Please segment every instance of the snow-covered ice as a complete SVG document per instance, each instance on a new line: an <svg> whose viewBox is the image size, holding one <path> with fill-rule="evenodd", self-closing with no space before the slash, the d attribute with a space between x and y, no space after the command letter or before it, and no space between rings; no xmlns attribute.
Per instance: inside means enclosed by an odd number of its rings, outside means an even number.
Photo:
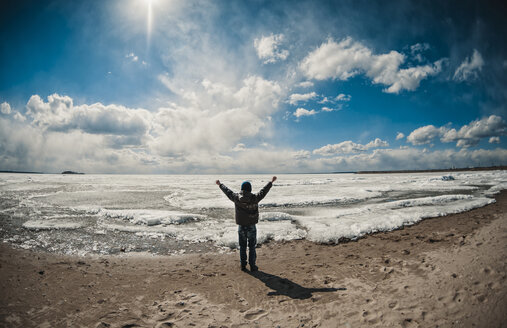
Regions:
<svg viewBox="0 0 507 328"><path fill-rule="evenodd" d="M199 175L89 175L7 174L0 174L0 216L2 220L1 239L26 248L40 248L52 251L70 253L108 253L119 247L132 251L158 252L158 245L175 245L204 243L221 247L237 247L237 227L234 221L234 206L214 183L217 178L236 191L244 180L250 181L255 192L263 187L271 177L266 175L231 175L221 176ZM260 204L260 220L258 226L258 242L262 243L273 240L307 239L316 242L337 242L342 238L353 239L372 232L390 230L415 223L425 218L460 212L487 205L495 200L491 197L507 187L507 171L476 171L472 172L397 174L342 174L280 175L271 191Z"/></svg>

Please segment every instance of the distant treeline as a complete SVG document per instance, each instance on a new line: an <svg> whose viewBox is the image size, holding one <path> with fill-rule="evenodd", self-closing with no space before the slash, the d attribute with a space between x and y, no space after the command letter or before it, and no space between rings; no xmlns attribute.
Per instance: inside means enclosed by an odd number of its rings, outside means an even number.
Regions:
<svg viewBox="0 0 507 328"><path fill-rule="evenodd" d="M28 174L45 174L44 172L40 172L24 171L20 171L4 170L0 170L0 173L11 173ZM60 174L85 174L83 173L71 171L64 171Z"/></svg>
<svg viewBox="0 0 507 328"><path fill-rule="evenodd" d="M507 170L507 166L490 166L488 167L482 167L460 168L439 169L417 170L402 170L380 171L357 171L356 174L378 174L399 173L423 173L430 172L428 173L435 172L449 172L472 171L479 171L502 170Z"/></svg>

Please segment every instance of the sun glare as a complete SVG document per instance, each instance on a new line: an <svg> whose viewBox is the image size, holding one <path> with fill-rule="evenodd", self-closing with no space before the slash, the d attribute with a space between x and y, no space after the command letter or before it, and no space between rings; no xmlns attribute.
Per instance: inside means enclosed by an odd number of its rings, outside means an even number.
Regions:
<svg viewBox="0 0 507 328"><path fill-rule="evenodd" d="M153 19L153 4L155 0L144 0L146 3L148 8L147 9L147 45L149 48L150 42L152 29Z"/></svg>

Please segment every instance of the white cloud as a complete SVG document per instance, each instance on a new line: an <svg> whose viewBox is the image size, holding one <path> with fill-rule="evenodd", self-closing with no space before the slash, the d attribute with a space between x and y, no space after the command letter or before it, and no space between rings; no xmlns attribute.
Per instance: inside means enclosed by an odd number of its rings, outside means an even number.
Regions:
<svg viewBox="0 0 507 328"><path fill-rule="evenodd" d="M396 149L377 149L370 153L358 153L360 154L320 158L315 161L314 165L324 171L330 170L335 171L381 170L431 169L438 169L456 167L475 167L483 165L501 165L507 162L507 149L501 149L488 150L480 149L476 150L460 149L459 151L453 150L439 150L435 151L407 147Z"/></svg>
<svg viewBox="0 0 507 328"><path fill-rule="evenodd" d="M317 114L318 112L312 109L313 110L308 110L304 108L297 108L295 112L292 114L298 118L305 116L311 116Z"/></svg>
<svg viewBox="0 0 507 328"><path fill-rule="evenodd" d="M500 143L500 137L496 136L494 137L490 137L489 142L490 143L498 143L496 144Z"/></svg>
<svg viewBox="0 0 507 328"><path fill-rule="evenodd" d="M418 128L410 133L407 137L407 141L415 145L429 144L434 138L441 137L448 129L444 127L438 128L432 125L428 125L423 127Z"/></svg>
<svg viewBox="0 0 507 328"><path fill-rule="evenodd" d="M416 44L411 46L410 48L410 52L412 57L419 62L423 62L425 60L421 53L426 51L430 49L430 45L427 43L418 43Z"/></svg>
<svg viewBox="0 0 507 328"><path fill-rule="evenodd" d="M432 125L421 127L415 130L407 137L407 141L415 145L429 144L434 138L440 138L440 142L456 142L457 147L469 147L477 145L481 139L485 138L502 136L507 134L507 126L505 121L501 117L494 115L489 116L489 117L474 121L467 125L465 125L458 130L445 127L446 126L438 128Z"/></svg>
<svg viewBox="0 0 507 328"><path fill-rule="evenodd" d="M306 88L311 87L315 86L314 85L314 83L310 81L305 81L301 82L297 85L300 87Z"/></svg>
<svg viewBox="0 0 507 328"><path fill-rule="evenodd" d="M23 122L26 120L26 117L21 114L22 113L16 112L13 117L16 121Z"/></svg>
<svg viewBox="0 0 507 328"><path fill-rule="evenodd" d="M328 103L331 101L326 97L328 96L324 96L320 101L317 102L320 104Z"/></svg>
<svg viewBox="0 0 507 328"><path fill-rule="evenodd" d="M329 112L341 110L336 108L322 107L321 110L325 112Z"/></svg>
<svg viewBox="0 0 507 328"><path fill-rule="evenodd" d="M237 88L229 88L223 84L204 81L200 93L195 95L198 102L182 106L174 103L151 112L144 109L127 108L119 105L88 104L76 105L71 97L55 94L48 96L46 101L36 94L27 103L27 120L23 122L24 116L17 112L15 116L1 120L0 147L0 166L15 169L40 170L58 173L63 167L88 172L188 172L224 167L222 161L232 161L222 153L233 151L237 154L247 150L241 140L248 137L250 142L258 136L261 140L270 138L271 115L278 110L278 103L283 98L281 87L276 83L251 75ZM291 152L286 158L294 159ZM303 157L304 153L299 153L298 157Z"/></svg>
<svg viewBox="0 0 507 328"><path fill-rule="evenodd" d="M471 58L467 57L456 70L453 79L457 81L463 81L470 80L478 78L480 72L484 64L484 61L480 53L475 48Z"/></svg>
<svg viewBox="0 0 507 328"><path fill-rule="evenodd" d="M482 138L502 136L507 134L507 126L505 121L501 117L494 115L489 116L489 117L474 121L467 125L465 125L458 130L452 129L445 132L441 139L442 142L457 142L457 147L468 147L477 145Z"/></svg>
<svg viewBox="0 0 507 328"><path fill-rule="evenodd" d="M189 154L201 152L206 153L214 153L222 151L229 151L244 139L259 136L262 130L264 137L269 137L270 118L278 109L278 105L282 95L282 89L276 82L265 80L257 76L251 76L243 80L239 88L230 87L220 83L214 83L208 80L202 81L203 89L201 93L197 88L189 106L181 106L173 103L168 107L159 109L154 118L153 131L157 136L149 145L161 156ZM186 95L186 90L179 90L181 94Z"/></svg>
<svg viewBox="0 0 507 328"><path fill-rule="evenodd" d="M374 84L380 84L388 86L384 91L388 93L398 93L403 90L413 91L419 86L420 81L441 72L442 59L432 64L406 68L399 68L405 62L405 56L397 51L391 51L385 54L375 55L370 49L359 42L353 41L350 37L338 42L330 39L318 48L307 55L300 64L300 68L306 77L318 80L334 79L347 80L352 77L359 74L363 74L370 78Z"/></svg>
<svg viewBox="0 0 507 328"><path fill-rule="evenodd" d="M351 95L347 95L342 93L342 94L337 95L335 98L336 101L342 101L347 102L351 100Z"/></svg>
<svg viewBox="0 0 507 328"><path fill-rule="evenodd" d="M254 39L254 45L259 59L264 60L264 64L270 63L274 63L279 60L284 60L289 56L289 51L281 48L284 38L284 34L277 34L275 35L271 34L271 35L258 38Z"/></svg>
<svg viewBox="0 0 507 328"><path fill-rule="evenodd" d="M336 144L329 144L320 148L313 150L313 154L325 156L330 156L338 154L346 154L363 152L372 148L387 147L390 145L385 141L378 138L371 141L366 145L355 143L351 141L346 141Z"/></svg>
<svg viewBox="0 0 507 328"><path fill-rule="evenodd" d="M11 113L11 108L9 103L5 102L3 102L2 104L1 102L0 108L0 112L3 114L7 115Z"/></svg>
<svg viewBox="0 0 507 328"><path fill-rule="evenodd" d="M402 132L398 132L396 136L396 140L399 140L404 138L405 136Z"/></svg>
<svg viewBox="0 0 507 328"><path fill-rule="evenodd" d="M376 138L376 139L371 141L367 144L365 146L366 149L384 147L388 147L389 145L389 143L380 139L381 138Z"/></svg>
<svg viewBox="0 0 507 328"><path fill-rule="evenodd" d="M300 102L305 102L309 100L313 99L317 97L317 94L314 92L309 92L311 93L301 94L297 93L289 95L289 102L291 105L295 105Z"/></svg>
<svg viewBox="0 0 507 328"><path fill-rule="evenodd" d="M304 149L296 150L279 148L259 142L257 147L247 148L235 134L257 133L255 129L248 132L251 116L241 121L235 115L230 122L222 123L232 113L207 112L204 120L200 121L203 112L193 109L177 107L157 110L151 118L151 128L134 148L127 139L131 136L90 133L80 129L57 131L34 123L30 115L25 122L16 121L10 116L0 117L0 166L7 169L59 172L64 169L70 169L87 172L120 173L208 173L227 172L231 173L276 171L281 172L320 172L397 169L415 169L476 166L485 164L498 165L507 162L507 149L485 150L469 150L465 148L460 150L435 151L405 147L399 149L377 148L370 153L365 150L378 147L388 147L388 143L380 139L376 139L364 145L347 141L337 145L330 145L317 149L313 153L324 157L312 158L312 152ZM163 152L155 147L158 142L171 145ZM179 153L175 151L178 144L182 144ZM236 129L237 122L244 122ZM173 134L160 134L165 131ZM230 134L228 129L235 129ZM139 109L128 109L135 112Z"/></svg>
<svg viewBox="0 0 507 328"><path fill-rule="evenodd" d="M411 54L414 55L416 54L430 49L430 45L427 43L418 43L411 46L410 45Z"/></svg>
<svg viewBox="0 0 507 328"><path fill-rule="evenodd" d="M98 103L90 105L84 105L74 106L73 101L70 97L54 94L47 97L47 103L37 95L32 96L27 103L27 113L32 119L32 124L48 130L59 131L80 130L87 133L94 134L131 135L144 135L149 128L151 117L151 113L145 110L138 109L136 110L117 105L105 105Z"/></svg>

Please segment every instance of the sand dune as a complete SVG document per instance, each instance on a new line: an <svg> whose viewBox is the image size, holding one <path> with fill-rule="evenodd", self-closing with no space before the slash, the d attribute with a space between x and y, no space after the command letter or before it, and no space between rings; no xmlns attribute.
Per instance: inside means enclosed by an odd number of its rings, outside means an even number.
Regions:
<svg viewBox="0 0 507 328"><path fill-rule="evenodd" d="M6 244L1 245L0 285L3 293L0 303L0 321L2 326L15 327L325 327L391 326L396 327L506 327L507 289L506 279L507 257L507 192L497 196L498 203L465 213L427 220L405 229L372 235L358 241L334 245L319 245L304 241L267 244L258 249L259 273L246 273L239 270L238 254L191 254L180 256L158 256L140 255L72 257L14 249Z"/></svg>

